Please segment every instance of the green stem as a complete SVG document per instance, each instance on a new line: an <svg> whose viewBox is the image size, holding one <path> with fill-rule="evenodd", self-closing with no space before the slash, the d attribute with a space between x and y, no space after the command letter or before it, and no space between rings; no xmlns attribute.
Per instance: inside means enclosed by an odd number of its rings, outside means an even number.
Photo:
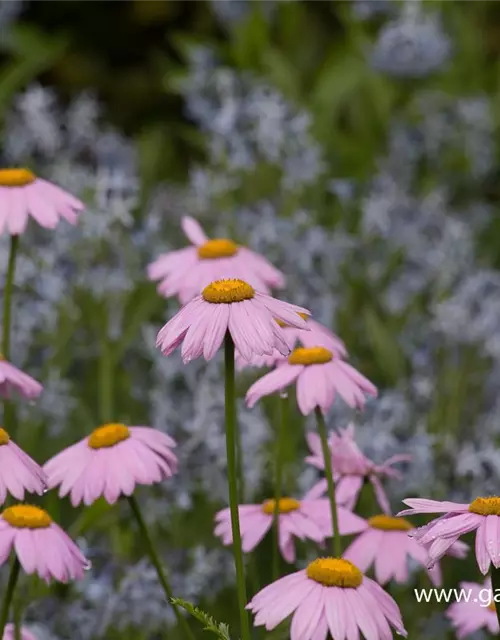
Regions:
<svg viewBox="0 0 500 640"><path fill-rule="evenodd" d="M231 521L233 540L233 550L236 573L238 598L242 640L250 640L249 620L246 610L247 599L240 529L238 505L238 485L236 471L236 413L234 343L228 331L225 338L225 417L227 464Z"/></svg>
<svg viewBox="0 0 500 640"><path fill-rule="evenodd" d="M238 482L238 500L239 504L245 504L245 485L244 478L243 455L243 451L241 435L241 431L236 423L235 436L236 467L237 478Z"/></svg>
<svg viewBox="0 0 500 640"><path fill-rule="evenodd" d="M137 522L147 549L151 561L157 573L158 578L166 596L168 602L173 608L177 621L185 636L186 637L194 640L194 636L186 620L179 610L177 606L172 603L173 592L168 581L146 524L141 512L137 501L132 494L127 499Z"/></svg>
<svg viewBox="0 0 500 640"><path fill-rule="evenodd" d="M17 599L17 601L14 601L13 607L14 611L13 619L14 627L14 640L22 640L22 608L20 599Z"/></svg>
<svg viewBox="0 0 500 640"><path fill-rule="evenodd" d="M10 238L10 246L7 270L5 282L4 293L2 331L2 342L1 351L4 358L10 360L10 345L11 331L12 309L12 303L15 269L16 259L19 241L19 235L12 235ZM13 430L15 417L13 404L7 398L4 402L4 426L9 430Z"/></svg>
<svg viewBox="0 0 500 640"><path fill-rule="evenodd" d="M500 593L500 568L495 568L492 564L491 575L492 591L496 612L497 618L500 625L500 601L497 601L496 595Z"/></svg>
<svg viewBox="0 0 500 640"><path fill-rule="evenodd" d="M280 575L279 529L279 509L283 480L285 439L287 430L288 418L288 395L283 395L279 397L279 403L280 413L278 425L278 430L276 438L275 461L275 489L274 498L275 502L274 509L274 531L275 529L273 556L273 576L274 580L278 579Z"/></svg>
<svg viewBox="0 0 500 640"><path fill-rule="evenodd" d="M3 319L2 352L4 357L8 360L10 359L10 336L11 328L12 306L12 299L14 280L16 258L19 240L19 236L13 235L10 239L10 247L7 271L4 290Z"/></svg>
<svg viewBox="0 0 500 640"><path fill-rule="evenodd" d="M315 411L325 465L325 472L327 481L328 495L331 511L333 532L332 543L332 550L334 557L342 558L342 546L339 529L337 507L335 493L335 483L333 473L331 455L328 444L328 439L326 426L323 414L320 408L316 406Z"/></svg>
<svg viewBox="0 0 500 640"><path fill-rule="evenodd" d="M3 601L2 608L0 614L0 638L3 638L5 627L7 623L10 607L14 593L15 587L19 576L20 568L20 564L18 558L16 556L12 565L8 582Z"/></svg>
<svg viewBox="0 0 500 640"><path fill-rule="evenodd" d="M108 337L108 318L106 310L101 327L102 332L100 349L99 364L99 373L98 377L99 383L98 389L99 395L99 406L100 414L99 418L102 424L109 423L116 419L113 413L113 375L114 361L113 354Z"/></svg>

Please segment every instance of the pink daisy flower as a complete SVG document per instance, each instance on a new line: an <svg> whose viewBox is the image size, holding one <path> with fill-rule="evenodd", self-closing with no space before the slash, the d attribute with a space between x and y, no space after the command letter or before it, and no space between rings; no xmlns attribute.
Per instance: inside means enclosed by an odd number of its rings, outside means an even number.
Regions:
<svg viewBox="0 0 500 640"><path fill-rule="evenodd" d="M304 315L303 317L309 330L307 332L297 328L288 326L280 321L276 321L283 329L283 333L291 350L298 345L305 347L323 346L329 349L341 358L347 357L347 351L342 340L326 327L319 323ZM279 351L275 350L272 355L255 356L249 361L245 360L237 351L235 355L236 359L236 367L239 371L247 367L273 367L286 361L286 359Z"/></svg>
<svg viewBox="0 0 500 640"><path fill-rule="evenodd" d="M177 470L177 459L171 449L177 445L174 440L164 433L149 427L128 427L122 424L108 424L95 429L91 435L64 450L52 458L44 466L49 488L60 486L59 496L63 497L69 494L73 506L83 503L88 506L102 496L111 504L115 503L121 494L131 496L137 484L151 485L175 474Z"/></svg>
<svg viewBox="0 0 500 640"><path fill-rule="evenodd" d="M204 287L216 280L227 278L237 278L249 283L258 291L269 293L269 288L284 288L285 276L270 264L265 258L247 248L238 245L227 238L209 239L197 221L190 217L184 217L181 223L184 232L193 245L189 247L162 255L148 266L148 277L152 280L161 280L157 291L165 297L178 296L183 305L201 292Z"/></svg>
<svg viewBox="0 0 500 640"><path fill-rule="evenodd" d="M274 370L268 373L254 383L248 391L246 397L247 405L251 408L263 397L284 389L296 381L297 402L302 415L308 415L318 406L325 414L332 405L338 393L350 407L363 409L365 402L364 393L377 397L377 388L348 363L335 356L331 350L323 346L296 348L288 357L287 361L281 364Z"/></svg>
<svg viewBox="0 0 500 640"><path fill-rule="evenodd" d="M0 428L0 504L4 504L8 492L18 500L23 500L26 492L42 495L46 489L46 484L47 478L41 467L19 447L11 440L9 434L2 428Z"/></svg>
<svg viewBox="0 0 500 640"><path fill-rule="evenodd" d="M338 433L331 433L329 439L329 446L332 456L332 465L336 481L336 493L337 501L353 511L365 480L372 484L378 503L382 510L387 514L391 513L389 501L381 481L382 478L402 479L402 475L399 471L393 468L394 464L411 461L411 455L399 454L391 457L382 464L377 465L362 453L355 440L355 428L352 423L346 428ZM320 439L316 433L308 431L306 438L312 455L306 457L305 461L321 470L325 468ZM311 495L322 496L327 490L327 479L321 479L311 491Z"/></svg>
<svg viewBox="0 0 500 640"><path fill-rule="evenodd" d="M419 528L409 532L419 543L429 547L429 567L436 563L458 539L463 534L476 530L475 545L476 557L480 571L486 576L492 562L496 568L500 567L500 497L479 497L469 504L415 498L402 501L411 508L400 512L397 516L410 515L421 513L443 513L444 515Z"/></svg>
<svg viewBox="0 0 500 640"><path fill-rule="evenodd" d="M25 504L19 504L6 508L0 515L0 566L6 562L13 547L22 567L28 575L35 574L49 583L52 578L64 583L77 579L82 579L85 569L89 568L89 563L76 545L67 535L52 519L48 513L39 507Z"/></svg>
<svg viewBox="0 0 500 640"><path fill-rule="evenodd" d="M71 224L75 224L77 220L77 213L84 209L83 203L71 195L55 185L34 175L29 169L0 169L0 235L5 231L12 235L20 235L26 230L29 215L41 226L48 229L54 229L62 217Z"/></svg>
<svg viewBox="0 0 500 640"><path fill-rule="evenodd" d="M406 583L409 577L408 560L411 558L426 569L430 579L435 587L442 585L442 577L439 565L436 563L432 569L427 568L428 556L427 550L407 534L414 529L412 524L404 519L383 514L374 516L364 522L364 531L355 539L344 553L344 557L352 562L364 573L374 564L376 581L383 585L387 584L390 580L394 580L398 583ZM468 546L461 542L457 542L447 551L451 555L462 558L468 552Z"/></svg>
<svg viewBox="0 0 500 640"><path fill-rule="evenodd" d="M306 495L301 501L289 497L281 498L279 502L279 548L284 559L289 563L295 562L295 548L294 537L301 540L309 539L321 544L328 537L332 537L332 525L328 499L311 499ZM240 526L242 539L242 550L246 553L251 551L257 546L272 527L274 521L275 499L270 499L261 504L239 505ZM339 506L338 512L340 535L350 535L364 530L364 520L355 514ZM215 518L216 522L215 535L221 537L223 544L231 545L233 540L230 514L230 510L226 508L218 512Z"/></svg>
<svg viewBox="0 0 500 640"><path fill-rule="evenodd" d="M213 358L223 341L227 330L231 335L236 349L248 360L255 355L272 354L275 349L286 355L290 350L282 330L276 322L275 318L298 328L307 329L306 324L299 313L310 314L306 309L281 301L257 291L248 283L238 279L217 280L204 288L201 294L186 304L160 331L157 338L157 345L165 355L169 355L182 343L182 357L185 363L202 356L208 361Z"/></svg>
<svg viewBox="0 0 500 640"><path fill-rule="evenodd" d="M336 558L318 558L309 564L306 569L288 575L272 583L255 595L247 607L255 616L254 626L264 626L268 632L277 627L284 619L293 614L290 632L290 640L326 640L328 632L334 640L358 640L361 632L368 640L387 640L392 638L391 626L400 635L407 636L397 604L376 582L364 576L358 568L347 560Z"/></svg>
<svg viewBox="0 0 500 640"><path fill-rule="evenodd" d="M492 596L491 580L488 578L482 585L477 583L469 582L460 582L460 589L468 594L468 601L463 600L454 602L447 610L445 615L450 621L455 631L457 638L461 640L473 634L483 628L487 629L493 636L498 636L500 632L495 606Z"/></svg>
<svg viewBox="0 0 500 640"><path fill-rule="evenodd" d="M3 636L3 640L15 640L15 633L14 624L8 623L5 628ZM21 627L21 640L38 640L38 638L30 631L25 627Z"/></svg>
<svg viewBox="0 0 500 640"><path fill-rule="evenodd" d="M42 385L9 362L0 353L0 395L5 398L10 398L14 390L26 399L31 400L35 399L39 396L43 389Z"/></svg>

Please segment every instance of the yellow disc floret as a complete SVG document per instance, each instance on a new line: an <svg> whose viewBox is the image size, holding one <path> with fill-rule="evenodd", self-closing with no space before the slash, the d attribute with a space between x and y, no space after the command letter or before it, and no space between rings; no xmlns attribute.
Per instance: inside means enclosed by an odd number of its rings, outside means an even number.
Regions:
<svg viewBox="0 0 500 640"><path fill-rule="evenodd" d="M319 347L307 347L309 348L302 347L295 349L288 357L289 364L296 365L303 365L324 364L330 362L333 358L333 353L329 350L323 347L317 346Z"/></svg>
<svg viewBox="0 0 500 640"><path fill-rule="evenodd" d="M7 508L2 512L1 517L12 526L18 528L27 528L31 529L46 528L50 526L52 522L52 519L46 511L36 506L24 504L19 504Z"/></svg>
<svg viewBox="0 0 500 640"><path fill-rule="evenodd" d="M6 430L0 427L0 446L5 445L7 445L10 439L10 437Z"/></svg>
<svg viewBox="0 0 500 640"><path fill-rule="evenodd" d="M291 327L291 325L279 319L275 318L276 323L282 328ZM309 320L310 316L304 313L300 312L296 314L304 320Z"/></svg>
<svg viewBox="0 0 500 640"><path fill-rule="evenodd" d="M368 524L373 528L389 531L408 531L413 529L414 527L408 520L401 518L381 514L372 517L368 519Z"/></svg>
<svg viewBox="0 0 500 640"><path fill-rule="evenodd" d="M254 288L244 281L239 279L224 279L213 282L203 289L202 296L206 302L217 304L227 304L240 302L252 299L255 294Z"/></svg>
<svg viewBox="0 0 500 640"><path fill-rule="evenodd" d="M363 575L359 569L349 561L344 559L329 557L327 558L319 558L310 563L306 569L307 577L325 586L330 587L357 588L362 584L363 579Z"/></svg>
<svg viewBox="0 0 500 640"><path fill-rule="evenodd" d="M500 516L500 497L493 496L491 497L478 497L471 503L469 507L469 511L473 513L485 516L491 515Z"/></svg>
<svg viewBox="0 0 500 640"><path fill-rule="evenodd" d="M200 259L207 260L231 257L235 255L238 251L238 245L229 239L221 238L209 240L198 248L197 252Z"/></svg>
<svg viewBox="0 0 500 640"><path fill-rule="evenodd" d="M0 186L7 187L21 187L30 184L36 180L36 177L30 170L22 168L18 168L14 169L0 169Z"/></svg>
<svg viewBox="0 0 500 640"><path fill-rule="evenodd" d="M110 423L97 428L91 434L88 439L88 446L93 449L107 448L114 446L120 442L130 438L130 431L124 424L116 423Z"/></svg>
<svg viewBox="0 0 500 640"><path fill-rule="evenodd" d="M300 509L300 502L293 498L286 497L279 499L278 508L279 513L288 513ZM267 514L271 515L275 513L276 499L270 499L265 501L262 505L262 511Z"/></svg>

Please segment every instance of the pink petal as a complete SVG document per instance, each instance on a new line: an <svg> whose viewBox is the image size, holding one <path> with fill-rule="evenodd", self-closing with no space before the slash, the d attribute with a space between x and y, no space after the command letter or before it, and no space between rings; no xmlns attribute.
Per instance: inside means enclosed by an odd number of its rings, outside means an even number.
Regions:
<svg viewBox="0 0 500 640"><path fill-rule="evenodd" d="M182 229L186 236L195 246L199 246L205 244L208 240L208 238L203 230L201 226L193 217L186 216L181 219L181 225Z"/></svg>

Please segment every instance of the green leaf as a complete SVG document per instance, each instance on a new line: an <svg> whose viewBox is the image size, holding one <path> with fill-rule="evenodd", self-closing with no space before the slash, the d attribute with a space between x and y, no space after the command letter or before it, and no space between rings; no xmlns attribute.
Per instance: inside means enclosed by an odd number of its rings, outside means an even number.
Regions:
<svg viewBox="0 0 500 640"><path fill-rule="evenodd" d="M180 607L187 611L192 616L203 624L205 625L204 630L212 633L219 637L222 640L231 640L229 633L229 628L227 624L223 623L218 623L208 614L192 604L184 600L177 598L171 598L172 605L173 604Z"/></svg>
<svg viewBox="0 0 500 640"><path fill-rule="evenodd" d="M386 322L375 313L373 309L367 308L364 313L364 318L367 337L377 359L381 370L385 375L389 384L396 384L399 379L405 374L405 365L403 356L395 338L396 332L391 331L390 324Z"/></svg>
<svg viewBox="0 0 500 640"><path fill-rule="evenodd" d="M89 507L82 511L78 517L69 528L68 532L73 539L84 534L87 530L96 526L98 522L102 520L105 516L109 516L112 511L112 507L103 499L99 499Z"/></svg>
<svg viewBox="0 0 500 640"><path fill-rule="evenodd" d="M0 116L3 114L14 94L23 88L43 71L52 66L57 59L61 57L68 44L66 39L53 35L49 39L35 28L24 25L22 27L18 26L14 29L8 42L2 46L9 49L12 58L6 66L0 70Z"/></svg>
<svg viewBox="0 0 500 640"><path fill-rule="evenodd" d="M260 6L260 2L253 3L253 11L246 20L235 26L233 40L231 46L231 52L236 64L243 68L260 68L262 59L262 53L269 48L269 26L264 16Z"/></svg>

